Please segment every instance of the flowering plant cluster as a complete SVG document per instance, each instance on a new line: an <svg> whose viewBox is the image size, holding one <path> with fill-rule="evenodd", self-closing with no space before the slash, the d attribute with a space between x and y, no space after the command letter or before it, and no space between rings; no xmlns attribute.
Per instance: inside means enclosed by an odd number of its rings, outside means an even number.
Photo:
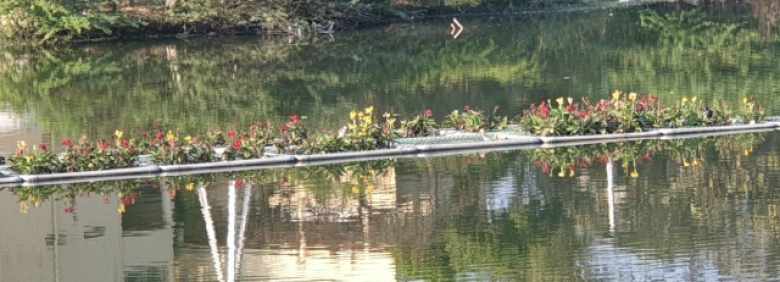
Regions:
<svg viewBox="0 0 780 282"><path fill-rule="evenodd" d="M587 99L577 102L572 98L566 99L562 98L556 99L555 106L548 100L538 105L532 104L530 108L524 112L521 122L522 128L531 133L545 136L550 135L578 135L640 132L650 128L670 127L674 128L683 127L724 125L730 123L730 112L727 105L722 102L717 102L712 105L712 109L703 102L695 97L690 99L684 98L676 102L671 106L662 105L657 96L643 97L633 92L626 95L619 91L615 91L610 100L602 100L597 103Z"/></svg>
<svg viewBox="0 0 780 282"><path fill-rule="evenodd" d="M339 152L371 150L386 148L390 148L397 135L395 125L396 120L392 113L383 114L384 122L380 123L375 122L376 118L373 106L367 108L363 111L351 111L349 117L351 123L341 128L338 132L320 131L306 139L301 140L301 152L308 154L315 154Z"/></svg>
<svg viewBox="0 0 780 282"><path fill-rule="evenodd" d="M508 128L509 120L506 116L499 116L497 113L500 106L495 106L491 115L486 116L482 110L478 109L472 109L468 105L464 107L463 112L456 110L449 115L445 117L445 121L441 123L443 127L448 127L467 132L477 132L481 130L487 131L494 130L504 130Z"/></svg>
<svg viewBox="0 0 780 282"><path fill-rule="evenodd" d="M429 109L418 115L414 118L410 120L405 120L401 122L401 129L405 137L433 136L436 132L437 125L433 117L433 111Z"/></svg>

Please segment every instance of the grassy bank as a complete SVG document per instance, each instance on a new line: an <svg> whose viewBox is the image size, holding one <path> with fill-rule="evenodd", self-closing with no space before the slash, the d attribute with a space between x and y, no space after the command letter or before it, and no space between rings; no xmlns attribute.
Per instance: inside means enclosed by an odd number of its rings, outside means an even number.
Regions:
<svg viewBox="0 0 780 282"><path fill-rule="evenodd" d="M72 0L55 1L39 0L7 0L0 4L0 32L5 43L53 44L87 40L98 40L116 38L136 38L166 36L188 37L197 35L249 33L288 33L293 34L324 33L387 22L413 20L431 16L471 14L498 14L568 8L601 6L618 3L616 1L590 0L375 0L371 1L283 0L111 0L94 1Z"/></svg>

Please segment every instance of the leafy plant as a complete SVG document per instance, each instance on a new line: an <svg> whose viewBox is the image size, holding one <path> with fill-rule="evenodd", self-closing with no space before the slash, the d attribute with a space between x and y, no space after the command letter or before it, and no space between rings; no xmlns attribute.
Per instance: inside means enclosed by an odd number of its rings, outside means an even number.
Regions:
<svg viewBox="0 0 780 282"><path fill-rule="evenodd" d="M45 144L41 144L28 149L25 141L19 141L17 144L17 153L9 159L11 170L22 174L30 174L51 173L57 171L57 156L49 151Z"/></svg>
<svg viewBox="0 0 780 282"><path fill-rule="evenodd" d="M456 110L446 117L442 124L443 127L448 127L467 132L477 132L481 130L489 131L492 130L504 130L508 128L509 121L508 118L497 115L498 106L494 107L492 114L489 116L485 116L484 112L478 109L472 110L469 106L465 106L463 112Z"/></svg>
<svg viewBox="0 0 780 282"><path fill-rule="evenodd" d="M432 117L433 113L430 109L417 116L413 119L407 121L405 120L401 122L401 128L404 133L404 137L431 136L435 135L437 125L435 121Z"/></svg>

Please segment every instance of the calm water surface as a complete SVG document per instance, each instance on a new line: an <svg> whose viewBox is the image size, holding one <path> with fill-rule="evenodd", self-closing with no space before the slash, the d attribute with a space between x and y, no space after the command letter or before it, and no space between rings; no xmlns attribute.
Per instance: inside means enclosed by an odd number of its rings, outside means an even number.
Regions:
<svg viewBox="0 0 780 282"><path fill-rule="evenodd" d="M776 185L780 176L780 133L768 133L695 140L651 141L549 150L533 150L423 159L403 159L324 166L126 181L3 189L0 193L0 256L2 281L394 281L539 281L546 280L650 281L761 281L780 278L780 186Z"/></svg>
<svg viewBox="0 0 780 282"><path fill-rule="evenodd" d="M765 133L693 140L659 141L549 150L525 150L477 155L367 162L354 164L38 187L3 188L0 197L0 281L395 281L543 281L552 280L622 281L760 281L780 278L780 185L780 133ZM462 20L468 30L455 40L447 34L448 22L397 24L374 29L307 38L245 37L85 45L54 51L3 50L0 59L0 154L9 155L20 138L33 145L77 137L85 130L92 135L107 136L116 129L147 130L159 123L188 132L203 131L210 127L304 114L315 128L337 128L350 110L370 105L409 116L430 108L438 118L465 105L489 108L499 104L503 114L514 115L533 102L561 96L604 98L614 89L658 94L666 100L693 96L737 102L746 96L756 96L775 115L780 105L780 36L763 18L755 18L749 7L678 7L674 6L548 15L533 18Z"/></svg>
<svg viewBox="0 0 780 282"><path fill-rule="evenodd" d="M737 102L746 96L757 96L773 114L778 113L780 88L780 38L770 20L755 18L750 6L700 7L661 6L576 13L550 14L528 18L462 19L467 30L455 40L447 32L449 21L393 25L359 31L300 39L281 37L222 37L178 40L82 45L55 51L28 51L8 48L0 53L0 154L11 154L16 140L24 139L30 144L79 137L85 130L96 138L108 137L118 128L126 132L150 130L157 123L189 133L202 132L213 126L246 125L256 121L281 120L292 114L307 116L309 125L336 130L347 121L347 112L374 104L380 112L391 110L408 117L432 108L437 119L465 105L487 109L500 105L502 114L514 116L533 103L562 96L605 98L615 89L660 95L666 101L686 96Z"/></svg>

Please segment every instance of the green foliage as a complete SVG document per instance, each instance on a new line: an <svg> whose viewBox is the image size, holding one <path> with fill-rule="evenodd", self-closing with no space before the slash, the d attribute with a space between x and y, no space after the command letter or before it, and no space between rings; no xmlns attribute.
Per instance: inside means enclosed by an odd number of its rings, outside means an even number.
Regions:
<svg viewBox="0 0 780 282"><path fill-rule="evenodd" d="M401 129L404 133L405 137L432 136L436 134L436 129L437 125L435 121L432 117L434 113L430 110L426 110L426 111L417 116L413 119L409 120L405 120L401 122Z"/></svg>
<svg viewBox="0 0 780 282"><path fill-rule="evenodd" d="M446 117L444 122L442 122L442 127L454 128L457 130L468 132L477 132L481 130L489 131L494 130L504 130L508 128L509 121L507 117L497 115L499 106L496 106L490 116L485 116L484 112L479 109L473 110L467 105L462 113L456 110Z"/></svg>
<svg viewBox="0 0 780 282"><path fill-rule="evenodd" d="M17 153L9 159L10 165L9 169L20 173L29 174L49 173L56 172L58 163L57 156L49 151L45 145L33 146L31 150L27 148L26 142L21 141L17 143Z"/></svg>
<svg viewBox="0 0 780 282"><path fill-rule="evenodd" d="M140 24L121 14L113 13L92 12L85 7L77 5L78 1L20 0L6 0L0 3L0 31L7 39L19 39L34 40L40 43L52 43L88 37L92 35L101 34L107 36L113 35L115 29L138 28Z"/></svg>
<svg viewBox="0 0 780 282"><path fill-rule="evenodd" d="M603 100L594 105L590 100L585 99L580 103L575 103L571 97L566 101L562 98L556 99L557 107L553 107L549 101L543 102L538 106L532 104L529 110L524 111L521 124L527 132L544 136L549 135L578 135L641 132L647 129L654 128L668 127L673 128L727 125L731 123L728 107L724 102L716 102L711 110L713 113L712 117L704 117L705 102L694 97L692 99L684 98L671 106L661 104L658 97L654 96L643 98L632 92L627 95L615 90L611 100Z"/></svg>

